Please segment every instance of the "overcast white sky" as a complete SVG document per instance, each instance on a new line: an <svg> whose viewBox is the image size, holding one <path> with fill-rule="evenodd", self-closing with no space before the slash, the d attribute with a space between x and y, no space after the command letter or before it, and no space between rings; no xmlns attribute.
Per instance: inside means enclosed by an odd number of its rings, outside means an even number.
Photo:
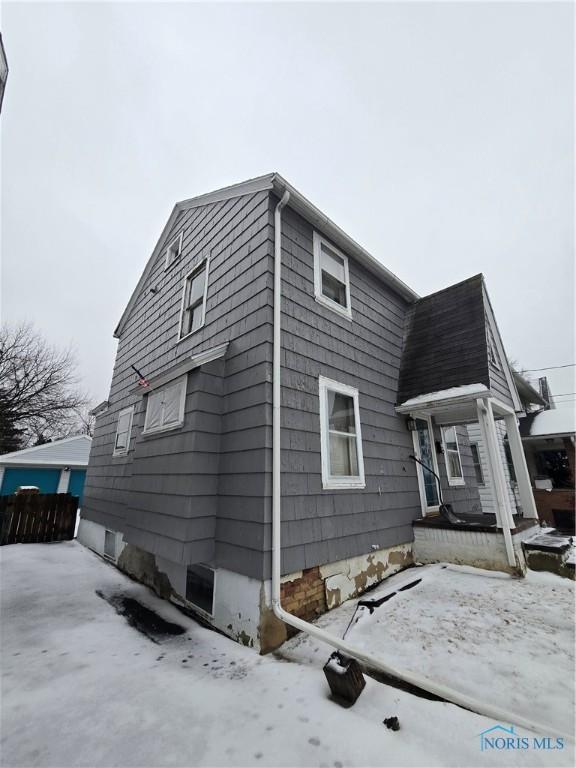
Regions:
<svg viewBox="0 0 576 768"><path fill-rule="evenodd" d="M112 333L175 201L276 169L403 280L423 295L483 271L508 354L528 369L574 362L573 158L573 5L557 3L356 3L345 4L3 4L2 29L10 70L2 114L2 315L7 321L32 320L51 342L76 345L83 381L96 402L107 398L116 346ZM556 392L576 392L572 368L551 376Z"/></svg>

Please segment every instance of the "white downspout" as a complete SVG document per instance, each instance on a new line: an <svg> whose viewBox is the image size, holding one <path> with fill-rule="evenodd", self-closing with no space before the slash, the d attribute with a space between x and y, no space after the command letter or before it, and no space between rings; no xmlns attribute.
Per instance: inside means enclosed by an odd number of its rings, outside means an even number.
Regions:
<svg viewBox="0 0 576 768"><path fill-rule="evenodd" d="M281 381L281 213L291 197L287 189L275 209L274 292L273 373L273 475L272 502L272 587L271 591L273 612L279 620L339 650L372 668L424 690L457 705L500 722L508 722L538 733L572 739L565 734L485 702L481 702L443 685L422 677L417 674L397 669L385 664L382 660L342 639L332 635L324 630L289 613L282 608L280 583L281 573Z"/></svg>

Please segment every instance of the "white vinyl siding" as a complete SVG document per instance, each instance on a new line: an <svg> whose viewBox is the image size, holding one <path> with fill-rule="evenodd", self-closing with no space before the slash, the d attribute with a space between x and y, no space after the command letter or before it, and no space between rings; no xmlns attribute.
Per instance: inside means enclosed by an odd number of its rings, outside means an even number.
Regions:
<svg viewBox="0 0 576 768"><path fill-rule="evenodd" d="M316 300L347 318L351 319L350 294L348 259L344 254L315 232L313 237L314 257L315 295Z"/></svg>
<svg viewBox="0 0 576 768"><path fill-rule="evenodd" d="M456 430L453 426L442 428L443 447L448 480L449 484L453 486L465 484Z"/></svg>
<svg viewBox="0 0 576 768"><path fill-rule="evenodd" d="M134 409L133 405L119 412L113 454L115 456L122 456L127 454L129 448Z"/></svg>
<svg viewBox="0 0 576 768"><path fill-rule="evenodd" d="M144 429L144 434L171 429L182 425L184 418L184 413L187 379L186 375L158 390L150 392L147 398L146 413Z"/></svg>
<svg viewBox="0 0 576 768"><path fill-rule="evenodd" d="M181 340L200 329L205 324L205 314L208 279L208 259L205 259L190 273L185 277L184 284L180 322L179 336Z"/></svg>
<svg viewBox="0 0 576 768"><path fill-rule="evenodd" d="M319 382L322 469L323 489L350 488L365 487L365 482L360 422L358 390L320 376Z"/></svg>

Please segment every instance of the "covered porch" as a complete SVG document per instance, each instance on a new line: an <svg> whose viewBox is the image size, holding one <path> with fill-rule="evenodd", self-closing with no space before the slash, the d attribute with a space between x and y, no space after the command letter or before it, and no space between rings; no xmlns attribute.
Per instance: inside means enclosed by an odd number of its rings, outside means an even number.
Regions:
<svg viewBox="0 0 576 768"><path fill-rule="evenodd" d="M480 567L517 572L525 571L522 542L535 533L538 517L516 416L513 408L501 402L491 394L485 385L465 385L461 387L423 395L409 400L397 407L397 412L407 415L407 426L413 434L415 457L422 464L417 464L422 506L422 518L415 521L415 556L419 561L432 562L443 560ZM493 497L494 515L473 514L456 503L446 504L444 486L465 484L463 455L466 432L457 428L472 423L479 423L483 452L487 459L488 477L483 478L485 488ZM496 420L504 420L518 487L520 510L513 510L505 478L502 453L498 441ZM447 469L441 478L439 457Z"/></svg>

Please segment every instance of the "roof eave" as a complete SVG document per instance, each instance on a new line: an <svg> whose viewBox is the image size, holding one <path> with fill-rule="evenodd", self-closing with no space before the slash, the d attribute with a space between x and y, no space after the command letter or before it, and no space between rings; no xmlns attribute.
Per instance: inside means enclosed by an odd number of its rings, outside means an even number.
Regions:
<svg viewBox="0 0 576 768"><path fill-rule="evenodd" d="M391 287L406 300L412 302L420 298L420 296L375 258L337 225L279 174L275 173L272 179L273 190L280 198L286 189L291 195L287 205L318 227L331 240L349 255L354 257L368 269Z"/></svg>

